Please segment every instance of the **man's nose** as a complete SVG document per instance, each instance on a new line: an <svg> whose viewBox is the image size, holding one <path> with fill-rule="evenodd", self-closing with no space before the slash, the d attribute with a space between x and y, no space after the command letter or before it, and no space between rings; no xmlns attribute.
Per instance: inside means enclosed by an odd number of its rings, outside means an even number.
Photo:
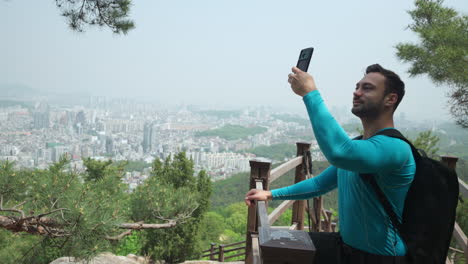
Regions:
<svg viewBox="0 0 468 264"><path fill-rule="evenodd" d="M360 97L362 94L362 92L360 88L359 88L355 89L355 91L353 92L353 96L358 97Z"/></svg>

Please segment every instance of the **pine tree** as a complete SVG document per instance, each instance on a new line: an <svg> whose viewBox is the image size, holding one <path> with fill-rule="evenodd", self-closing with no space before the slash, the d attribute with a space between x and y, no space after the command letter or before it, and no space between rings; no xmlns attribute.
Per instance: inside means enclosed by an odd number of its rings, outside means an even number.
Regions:
<svg viewBox="0 0 468 264"><path fill-rule="evenodd" d="M130 12L131 0L55 0L57 6L60 10L63 16L67 18L70 28L76 31L83 32L85 26L91 26L108 27L115 33L121 33L125 34L130 30L134 28L134 23L127 18Z"/></svg>
<svg viewBox="0 0 468 264"><path fill-rule="evenodd" d="M409 72L411 76L426 74L437 84L448 84L451 88L449 95L450 109L452 114L456 119L458 124L466 128L468 127L468 60L467 56L468 52L468 16L459 14L456 10L442 6L444 0L415 0L415 10L408 11L414 22L408 27L419 36L420 43L416 44L408 43L400 43L396 46L398 58L402 61L412 63Z"/></svg>
<svg viewBox="0 0 468 264"><path fill-rule="evenodd" d="M191 241L196 246L198 225L208 207L211 183L205 173L201 172L198 177L193 177L193 162L185 158L185 154L181 153L176 156L174 161L168 160L164 164L155 160L153 175L131 195L128 191L128 186L122 182L125 163L114 164L110 161L83 160L87 171L78 173L69 167L69 160L65 157L45 170L15 170L13 162L0 163L0 235L1 241L16 241L13 236L22 240L0 248L0 263L49 263L58 257L69 256L88 259L103 251L113 251L118 246L115 241L131 234L133 230L143 230L135 236L149 238L149 241L164 242L166 233L153 230L163 228L172 228L174 233L187 245L170 254L174 259L180 259L196 253L196 247L190 245ZM144 241L134 240L142 245ZM153 256L159 256L153 252Z"/></svg>

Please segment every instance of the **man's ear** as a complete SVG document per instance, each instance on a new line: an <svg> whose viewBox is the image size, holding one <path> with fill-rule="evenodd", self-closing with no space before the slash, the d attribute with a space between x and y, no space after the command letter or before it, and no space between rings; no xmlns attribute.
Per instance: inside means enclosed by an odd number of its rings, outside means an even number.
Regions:
<svg viewBox="0 0 468 264"><path fill-rule="evenodd" d="M392 106L392 107L397 103L398 99L398 95L395 93L390 93L386 95L385 100L385 106L390 106L388 107Z"/></svg>

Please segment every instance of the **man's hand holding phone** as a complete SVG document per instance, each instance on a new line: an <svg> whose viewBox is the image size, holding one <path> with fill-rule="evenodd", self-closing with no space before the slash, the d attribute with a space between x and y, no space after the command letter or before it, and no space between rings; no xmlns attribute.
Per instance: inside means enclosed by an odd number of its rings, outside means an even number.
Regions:
<svg viewBox="0 0 468 264"><path fill-rule="evenodd" d="M290 84L293 91L300 96L304 96L308 93L312 91L317 90L314 80L312 76L306 72L303 71L296 67L291 68L293 73L292 73L288 75L288 81Z"/></svg>

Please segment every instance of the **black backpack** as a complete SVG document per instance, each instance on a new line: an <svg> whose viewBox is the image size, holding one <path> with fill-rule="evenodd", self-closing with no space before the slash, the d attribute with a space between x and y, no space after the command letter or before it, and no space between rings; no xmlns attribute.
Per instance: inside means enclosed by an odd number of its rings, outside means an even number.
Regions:
<svg viewBox="0 0 468 264"><path fill-rule="evenodd" d="M383 135L401 139L410 145L413 153L416 164L416 172L406 197L402 218L402 223L400 223L387 198L378 185L372 174L361 174L360 177L372 187L382 205L389 216L394 226L406 244L408 249L406 256L408 263L421 264L441 264L445 263L454 227L454 225L459 193L458 178L455 171L449 168L444 164L419 153L417 149L396 129L387 129L377 133L376 135Z"/></svg>

